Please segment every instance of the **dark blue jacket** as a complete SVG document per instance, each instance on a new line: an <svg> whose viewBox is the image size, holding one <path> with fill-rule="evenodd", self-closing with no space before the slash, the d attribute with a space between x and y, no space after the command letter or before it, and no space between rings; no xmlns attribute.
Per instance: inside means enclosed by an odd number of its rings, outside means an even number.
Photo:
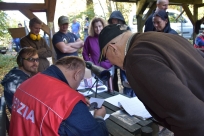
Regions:
<svg viewBox="0 0 204 136"><path fill-rule="evenodd" d="M104 120L100 118L94 118L89 111L88 107L81 101L76 104L71 113L70 116L61 123L59 128L58 133L61 136L103 136L108 136L108 131ZM60 80L64 82L68 85L69 85L67 80L66 79L63 74L56 66L52 65L43 72L43 74L45 74L49 76L51 76Z"/></svg>
<svg viewBox="0 0 204 136"><path fill-rule="evenodd" d="M178 34L175 30L170 27L170 23L169 20L165 27L163 32L166 33L177 34L178 36Z"/></svg>
<svg viewBox="0 0 204 136"><path fill-rule="evenodd" d="M15 93L18 86L23 82L29 78L30 76L25 73L21 70L16 67L15 67L9 71L10 72L6 74L1 83L4 88L4 95L6 102L7 105L10 112L11 112L12 106L12 102L14 93Z"/></svg>
<svg viewBox="0 0 204 136"><path fill-rule="evenodd" d="M155 12L155 9L152 13L147 19L145 23L145 25L144 32L153 31L155 31L155 29L153 25L152 19Z"/></svg>

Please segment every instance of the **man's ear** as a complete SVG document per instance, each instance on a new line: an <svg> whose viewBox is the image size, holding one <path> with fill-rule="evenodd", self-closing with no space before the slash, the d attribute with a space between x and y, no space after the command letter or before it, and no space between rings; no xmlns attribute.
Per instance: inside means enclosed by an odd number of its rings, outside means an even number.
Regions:
<svg viewBox="0 0 204 136"><path fill-rule="evenodd" d="M75 70L73 77L74 80L76 81L80 80L78 79L82 77L80 77L81 73L81 69L76 69L78 70Z"/></svg>

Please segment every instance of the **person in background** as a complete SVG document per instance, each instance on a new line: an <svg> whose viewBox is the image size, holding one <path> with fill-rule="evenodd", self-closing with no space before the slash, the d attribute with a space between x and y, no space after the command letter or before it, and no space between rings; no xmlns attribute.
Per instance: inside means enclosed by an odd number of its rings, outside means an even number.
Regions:
<svg viewBox="0 0 204 136"><path fill-rule="evenodd" d="M199 49L203 51L204 53L204 31L196 37L194 47Z"/></svg>
<svg viewBox="0 0 204 136"><path fill-rule="evenodd" d="M20 40L21 48L26 47L31 47L36 49L38 53L39 57L39 64L38 71L41 72L48 68L50 64L47 58L52 56L52 52L50 48L48 46L45 40L41 37L39 33L40 33L40 29L42 28L42 22L37 18L32 18L29 22L30 33L26 36Z"/></svg>
<svg viewBox="0 0 204 136"><path fill-rule="evenodd" d="M79 39L80 37L80 33L79 35L80 29L80 24L75 20L77 19L73 19L73 21L71 27L71 32L75 34Z"/></svg>
<svg viewBox="0 0 204 136"><path fill-rule="evenodd" d="M89 22L89 18L87 16L85 20L84 31L84 42L88 36Z"/></svg>
<svg viewBox="0 0 204 136"><path fill-rule="evenodd" d="M110 62L108 60L100 63L99 64L98 60L100 56L100 50L98 42L98 36L103 28L107 25L106 21L103 19L99 17L96 17L92 19L89 29L89 35L86 40L84 44L83 50L82 54L85 61L90 61L94 63L95 65L100 66L106 69L109 69L111 74L111 78L109 79L108 88L111 90L109 91L113 91L112 82L112 78L114 70L113 70L114 68Z"/></svg>
<svg viewBox="0 0 204 136"><path fill-rule="evenodd" d="M111 14L109 20L108 18L108 23L111 24L120 24L124 26L126 27L123 29L130 30L129 26L127 26L124 18L121 12L119 11L113 11ZM129 84L127 80L126 79L126 75L125 70L124 72L121 68L120 70L120 73L121 83L123 86L123 93L131 97L132 97L136 96L134 92L130 87L130 85L128 88L128 84ZM116 67L118 66L115 66L115 70L113 80L113 86L114 90L119 92L118 81L118 74L117 69L120 69Z"/></svg>
<svg viewBox="0 0 204 136"><path fill-rule="evenodd" d="M16 91L17 87L26 80L37 73L38 72L39 58L37 52L37 50L31 47L23 47L19 52L17 56L16 63L17 61L18 66L11 69L5 76L1 82L1 83L4 88L4 94L7 106L11 114L13 96Z"/></svg>
<svg viewBox="0 0 204 136"><path fill-rule="evenodd" d="M83 60L78 57L74 56L66 56L56 61L55 65L53 65L48 68L43 72L36 75L20 85L14 95L10 125L10 129L9 136L37 136L41 135L45 136L71 136L75 135L80 136L109 136L105 121L103 119L106 113L105 107L103 106L99 109L95 109L93 115L89 112L89 108L86 101L84 96L76 91L77 88L84 77L85 69L85 64Z"/></svg>
<svg viewBox="0 0 204 136"><path fill-rule="evenodd" d="M153 16L152 20L155 30L155 31L160 32L175 34L179 35L178 34L175 30L170 27L170 23L168 17L168 13L164 10L159 10L157 11L153 14Z"/></svg>
<svg viewBox="0 0 204 136"><path fill-rule="evenodd" d="M162 9L166 11L168 9L169 1L170 0L157 0L157 6L156 4L157 7L156 8L152 13L147 19L145 23L145 25L144 32L153 31L155 31L154 24L153 26L152 19L155 12L159 12L157 11Z"/></svg>
<svg viewBox="0 0 204 136"><path fill-rule="evenodd" d="M195 23L195 27L194 32L197 34L199 34L199 30L201 29L201 24L203 24L204 22L204 17L200 18L202 19L196 21Z"/></svg>
<svg viewBox="0 0 204 136"><path fill-rule="evenodd" d="M99 44L101 53L101 57L100 61L107 59L113 64L118 66L123 69L126 70L127 78L131 86L136 93L138 98L142 101L146 108L153 117L155 119L163 126L174 132L174 136L202 136L204 132L204 116L202 108L204 107L204 86L203 82L204 72L204 60L198 50L196 50L188 40L180 36L174 34L154 32L142 33L137 33L133 34L131 31L121 30L120 26L116 25L109 25L102 30L99 36Z"/></svg>
<svg viewBox="0 0 204 136"><path fill-rule="evenodd" d="M84 43L83 41L74 34L68 31L69 21L67 16L60 16L58 19L58 21L59 31L53 35L53 37L52 42L57 55L57 60L65 56L78 56L78 50L83 47Z"/></svg>
<svg viewBox="0 0 204 136"><path fill-rule="evenodd" d="M12 42L13 42L14 46L14 49L17 53L19 51L21 47L20 42L20 38L14 38ZM18 23L18 28L21 28L22 26L22 24L20 23Z"/></svg>

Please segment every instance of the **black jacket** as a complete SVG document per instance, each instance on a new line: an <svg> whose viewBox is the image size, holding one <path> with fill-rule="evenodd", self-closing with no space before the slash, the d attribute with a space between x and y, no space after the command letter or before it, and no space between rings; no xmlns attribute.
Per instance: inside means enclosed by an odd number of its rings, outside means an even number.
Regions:
<svg viewBox="0 0 204 136"><path fill-rule="evenodd" d="M153 31L155 31L155 29L153 25L152 19L155 12L155 9L152 13L147 19L145 23L145 27L144 32Z"/></svg>
<svg viewBox="0 0 204 136"><path fill-rule="evenodd" d="M121 12L119 11L113 11L111 14L109 20L108 18L108 23L111 24L112 24L111 19L113 19L114 18L119 20L122 21L123 24L126 24L125 20Z"/></svg>

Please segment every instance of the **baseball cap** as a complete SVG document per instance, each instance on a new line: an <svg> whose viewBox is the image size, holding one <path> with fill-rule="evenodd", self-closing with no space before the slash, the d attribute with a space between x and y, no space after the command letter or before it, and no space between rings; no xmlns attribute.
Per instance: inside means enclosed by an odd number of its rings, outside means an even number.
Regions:
<svg viewBox="0 0 204 136"><path fill-rule="evenodd" d="M153 17L157 16L161 17L162 20L164 20L168 19L168 12L167 12L164 10L160 10L156 12L153 14Z"/></svg>
<svg viewBox="0 0 204 136"><path fill-rule="evenodd" d="M61 25L67 23L69 23L68 17L66 16L60 16L58 20L58 24Z"/></svg>
<svg viewBox="0 0 204 136"><path fill-rule="evenodd" d="M102 51L106 44L119 35L126 31L127 31L127 27L125 28L124 29L123 25L117 24L112 24L110 25L109 25L103 28L99 35L99 41L100 53L101 53L100 55L99 62L106 60L105 59L102 54L103 53Z"/></svg>

